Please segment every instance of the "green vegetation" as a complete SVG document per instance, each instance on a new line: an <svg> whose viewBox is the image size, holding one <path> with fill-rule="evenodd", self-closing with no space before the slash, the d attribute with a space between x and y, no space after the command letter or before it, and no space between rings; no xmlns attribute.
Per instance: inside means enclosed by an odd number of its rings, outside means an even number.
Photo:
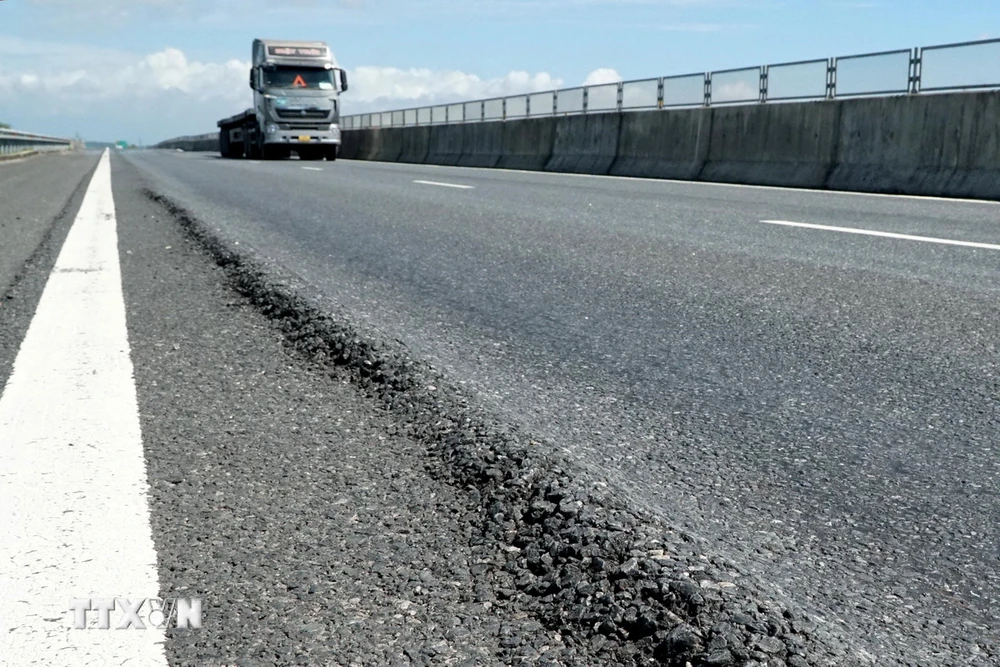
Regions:
<svg viewBox="0 0 1000 667"><path fill-rule="evenodd" d="M6 123L0 122L0 129L10 129L11 127L10 125Z"/></svg>

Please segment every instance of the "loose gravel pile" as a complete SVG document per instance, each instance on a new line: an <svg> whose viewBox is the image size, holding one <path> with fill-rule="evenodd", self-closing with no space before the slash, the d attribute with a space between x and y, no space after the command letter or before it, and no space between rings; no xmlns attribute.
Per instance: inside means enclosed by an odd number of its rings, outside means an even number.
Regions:
<svg viewBox="0 0 1000 667"><path fill-rule="evenodd" d="M233 288L273 322L288 344L328 372L350 377L361 390L389 409L402 434L415 439L429 449L428 470L468 494L479 514L470 547L481 563L491 564L479 573L497 606L517 615L528 614L559 638L576 664L788 666L877 664L877 658L854 649L849 639L832 631L822 619L809 616L733 562L713 554L706 541L627 505L620 493L560 455L554 443L542 443L485 411L453 381L410 355L404 345L323 305L298 278L235 242L163 196L146 189L145 195L165 208L225 271ZM505 663L547 662L544 632L529 636L508 635L501 643Z"/></svg>

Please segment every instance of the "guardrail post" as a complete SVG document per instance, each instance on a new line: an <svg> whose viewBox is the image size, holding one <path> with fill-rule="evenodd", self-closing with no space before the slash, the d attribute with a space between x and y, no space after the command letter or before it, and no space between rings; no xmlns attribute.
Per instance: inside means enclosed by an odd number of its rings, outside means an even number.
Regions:
<svg viewBox="0 0 1000 667"><path fill-rule="evenodd" d="M911 51L909 79L909 90L910 94L919 94L921 91L922 67L922 48L918 47Z"/></svg>
<svg viewBox="0 0 1000 667"><path fill-rule="evenodd" d="M616 93L617 97L616 102L616 108L619 113L623 110L623 94L624 82L620 80L617 85L617 89Z"/></svg>
<svg viewBox="0 0 1000 667"><path fill-rule="evenodd" d="M589 90L589 86L584 86L582 94L582 113L585 114L588 112Z"/></svg>
<svg viewBox="0 0 1000 667"><path fill-rule="evenodd" d="M553 115L558 115L558 91L553 91Z"/></svg>
<svg viewBox="0 0 1000 667"><path fill-rule="evenodd" d="M826 95L827 99L836 99L837 81L837 58L829 58L827 65L827 74Z"/></svg>
<svg viewBox="0 0 1000 667"><path fill-rule="evenodd" d="M657 92L657 108L661 110L664 106L665 84L665 80L662 76L658 79Z"/></svg>
<svg viewBox="0 0 1000 667"><path fill-rule="evenodd" d="M526 112L526 117L531 117L531 94L525 94Z"/></svg>
<svg viewBox="0 0 1000 667"><path fill-rule="evenodd" d="M480 114L479 121L484 123L485 119L485 101L481 101L480 104Z"/></svg>
<svg viewBox="0 0 1000 667"><path fill-rule="evenodd" d="M768 100L769 67L770 66L765 65L760 67L759 78L759 103L766 103Z"/></svg>
<svg viewBox="0 0 1000 667"><path fill-rule="evenodd" d="M711 106L712 90L712 76L711 72L705 73L704 86L704 106Z"/></svg>
<svg viewBox="0 0 1000 667"><path fill-rule="evenodd" d="M502 99L502 120L506 121L507 117L507 98L505 97L503 98Z"/></svg>

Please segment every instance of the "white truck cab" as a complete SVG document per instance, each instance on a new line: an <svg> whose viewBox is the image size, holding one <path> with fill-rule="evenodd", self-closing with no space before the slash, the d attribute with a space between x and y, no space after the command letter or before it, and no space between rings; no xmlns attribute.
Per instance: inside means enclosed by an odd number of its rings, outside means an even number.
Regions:
<svg viewBox="0 0 1000 667"><path fill-rule="evenodd" d="M294 152L303 160L327 159L336 160L341 142L340 119L340 94L348 89L346 72L338 66L330 48L324 42L257 40L253 44L253 66L250 72L250 86L254 92L254 108L232 117L219 121L221 154L225 157L236 158L276 159L287 158Z"/></svg>

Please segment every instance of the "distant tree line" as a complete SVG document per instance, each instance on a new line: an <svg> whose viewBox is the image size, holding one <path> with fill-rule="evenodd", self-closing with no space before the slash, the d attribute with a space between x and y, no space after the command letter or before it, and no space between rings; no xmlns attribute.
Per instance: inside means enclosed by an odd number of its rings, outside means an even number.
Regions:
<svg viewBox="0 0 1000 667"><path fill-rule="evenodd" d="M6 123L0 122L0 129L10 129L11 127L10 125Z"/></svg>

